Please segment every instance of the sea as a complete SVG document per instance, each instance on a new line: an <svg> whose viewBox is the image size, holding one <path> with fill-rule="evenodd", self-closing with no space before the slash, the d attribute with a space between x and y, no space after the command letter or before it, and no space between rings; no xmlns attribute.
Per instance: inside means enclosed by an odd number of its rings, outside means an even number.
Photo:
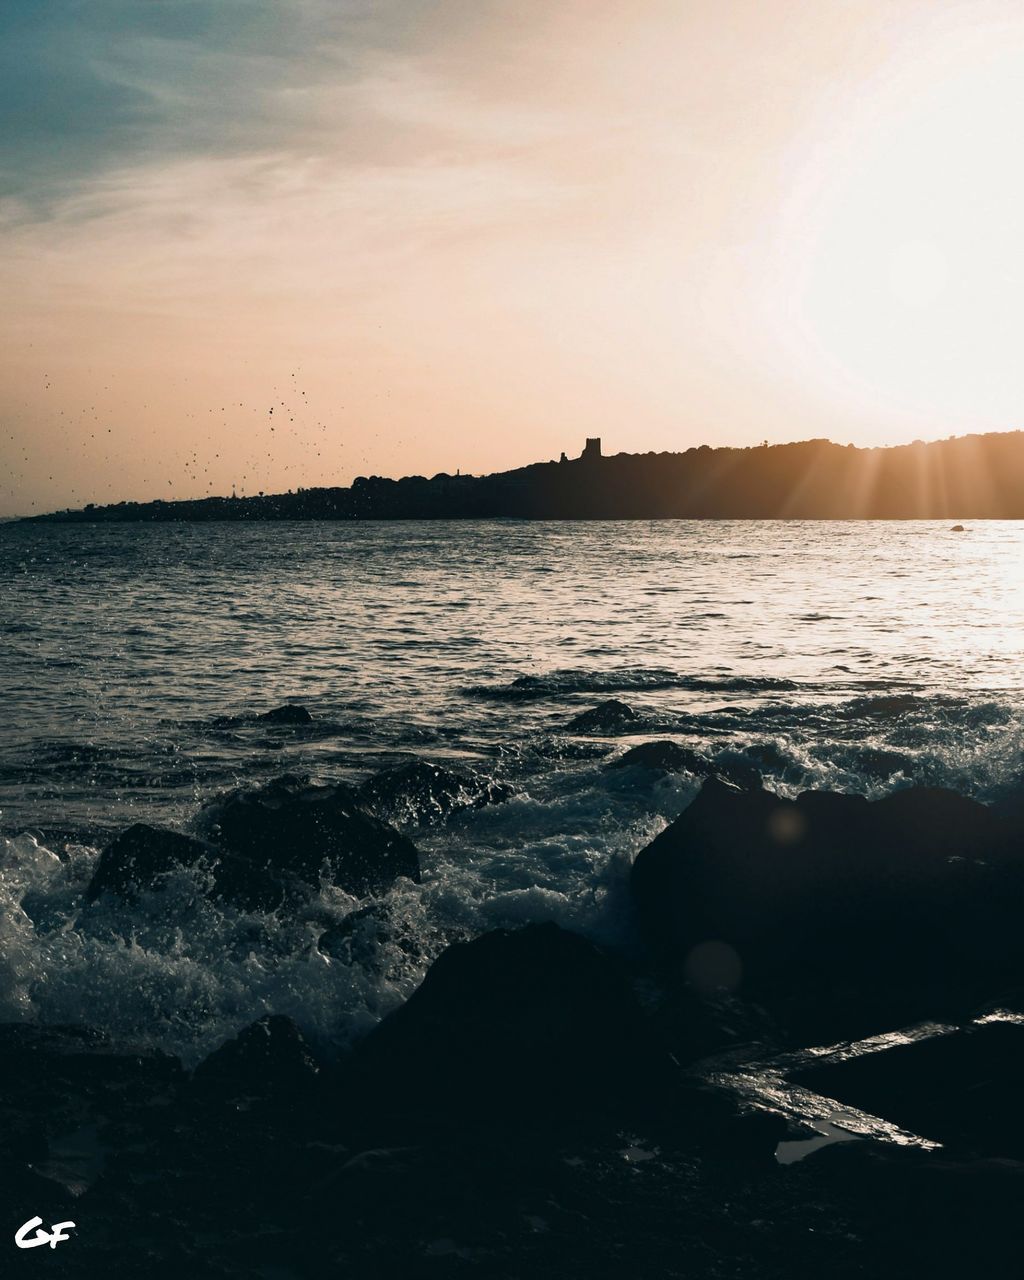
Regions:
<svg viewBox="0 0 1024 1280"><path fill-rule="evenodd" d="M443 947L493 928L550 919L628 954L639 947L627 887L630 861L695 796L705 771L756 780L786 796L821 787L876 796L912 783L948 786L988 801L1019 785L1024 768L1024 523L980 521L957 533L944 522L469 522L0 524L0 1021L90 1024L120 1043L165 1048L190 1064L263 1013L288 1014L326 1055L345 1048L409 995ZM394 818L421 851L422 884L399 881L373 909L327 886L300 908L259 915L212 902L188 871L134 905L83 899L100 848L135 821L191 830L208 799L288 773L354 783L417 758L504 788L505 801L440 817L411 810ZM691 748L709 767L669 774L613 764L631 746L663 739ZM340 955L321 944L331 927L359 910L358 944ZM271 725L258 716L286 703L309 709L309 725ZM595 726L574 726L575 717L612 699L626 705Z"/></svg>

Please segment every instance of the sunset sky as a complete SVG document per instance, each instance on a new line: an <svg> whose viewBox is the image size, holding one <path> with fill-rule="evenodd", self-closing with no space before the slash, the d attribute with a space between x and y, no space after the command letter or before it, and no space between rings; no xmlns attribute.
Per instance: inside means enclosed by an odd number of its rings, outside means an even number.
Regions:
<svg viewBox="0 0 1024 1280"><path fill-rule="evenodd" d="M1024 167L1024 9L1019 0L618 0L5 0L0 9L0 362L0 515L129 498L182 497L349 482L355 475L497 470L581 449L585 435L602 435L607 453L824 437L869 445L1024 426Z"/></svg>

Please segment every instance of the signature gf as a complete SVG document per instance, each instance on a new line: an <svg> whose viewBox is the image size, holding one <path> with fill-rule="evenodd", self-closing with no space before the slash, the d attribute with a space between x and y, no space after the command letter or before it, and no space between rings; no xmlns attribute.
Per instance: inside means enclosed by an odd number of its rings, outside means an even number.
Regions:
<svg viewBox="0 0 1024 1280"><path fill-rule="evenodd" d="M15 1242L18 1248L25 1249L35 1248L48 1243L52 1250L59 1243L69 1240L68 1230L75 1229L76 1223L69 1221L54 1224L50 1231L39 1230L43 1220L39 1217L34 1217L21 1226L15 1235Z"/></svg>

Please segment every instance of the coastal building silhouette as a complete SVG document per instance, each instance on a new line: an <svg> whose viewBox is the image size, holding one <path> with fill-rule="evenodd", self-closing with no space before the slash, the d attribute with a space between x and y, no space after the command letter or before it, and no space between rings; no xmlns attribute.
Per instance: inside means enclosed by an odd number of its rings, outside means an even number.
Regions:
<svg viewBox="0 0 1024 1280"><path fill-rule="evenodd" d="M858 448L818 439L742 448L699 446L678 452L602 455L600 438L587 438L582 455L481 476L439 473L433 477L355 477L350 487L334 486L248 497L241 486L232 486L230 496L180 501L130 502L55 513L34 519L75 521L345 519L898 519L941 519L966 525L967 519L1024 520L1024 431L965 436L886 448Z"/></svg>

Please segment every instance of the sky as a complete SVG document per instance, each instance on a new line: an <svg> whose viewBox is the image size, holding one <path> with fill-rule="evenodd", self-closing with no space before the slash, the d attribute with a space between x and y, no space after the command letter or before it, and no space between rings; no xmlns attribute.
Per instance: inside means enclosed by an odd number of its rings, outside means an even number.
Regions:
<svg viewBox="0 0 1024 1280"><path fill-rule="evenodd" d="M376 0L3 0L0 28L0 516L124 499L177 498L349 483L356 475L494 471L581 450L585 436L601 435L606 454L820 437L870 446L1024 426L1024 360L1019 349L1024 289L1024 173L1019 158L1024 109L1024 7L1014 0Z"/></svg>

